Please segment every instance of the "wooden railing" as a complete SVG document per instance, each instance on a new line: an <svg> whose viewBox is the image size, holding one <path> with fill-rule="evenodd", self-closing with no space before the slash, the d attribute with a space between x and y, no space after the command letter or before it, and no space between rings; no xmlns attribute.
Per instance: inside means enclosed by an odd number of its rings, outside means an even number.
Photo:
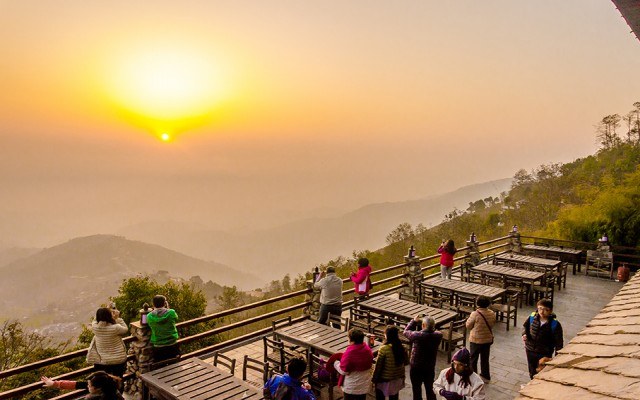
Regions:
<svg viewBox="0 0 640 400"><path fill-rule="evenodd" d="M182 345L193 343L257 323L270 320L282 314L299 314L303 308L309 306L310 302L301 299L299 302L255 317L240 319L234 322L192 335L180 338L178 342ZM177 327L181 329L199 324L232 316L238 317L240 313L276 303L310 294L311 289L304 289L268 299L263 300L178 323ZM403 287L399 280L403 277L403 273L386 276L407 266L407 262L372 271L371 276L375 286L370 295L374 297L394 292ZM86 356L88 349L85 348L0 372L0 381L22 373L30 372L67 361ZM271 331L271 327L265 327L243 335L232 336L228 340L208 346L204 346L181 357L186 358L204 355L223 348L241 343L264 335ZM508 241L509 235L479 243L480 254L503 252L509 245ZM43 385L39 380L30 384L14 388L0 393L0 400L23 396L28 393L42 389ZM439 254L420 258L421 270L427 271L438 266ZM54 377L56 379L72 379L84 376L92 371L94 367L86 367ZM353 288L343 290L343 296L348 300L343 303L343 307L347 308L353 306ZM78 397L79 391L75 391L56 397L56 399L68 399ZM455 261L464 262L468 256L464 254L455 258ZM468 247L458 249L459 254L467 253ZM133 341L134 337L130 336L124 339L126 343ZM294 315L297 320L304 316ZM343 280L345 283L350 282L348 278ZM125 375L125 380L132 377ZM378 280L373 279L380 276Z"/></svg>

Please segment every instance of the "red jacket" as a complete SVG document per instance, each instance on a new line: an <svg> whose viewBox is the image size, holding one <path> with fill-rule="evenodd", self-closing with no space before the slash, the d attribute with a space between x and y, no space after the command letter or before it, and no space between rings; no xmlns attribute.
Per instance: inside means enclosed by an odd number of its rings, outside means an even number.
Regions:
<svg viewBox="0 0 640 400"><path fill-rule="evenodd" d="M441 254L440 263L440 264L446 267L452 267L454 263L453 258L454 258L454 254L449 253L445 250L443 246L440 246L437 252Z"/></svg>
<svg viewBox="0 0 640 400"><path fill-rule="evenodd" d="M354 283L354 287L355 293L361 295L366 294L370 291L371 287L371 281L369 277L371 273L371 266L367 265L366 267L359 267L358 273L352 273L350 278ZM366 284L364 290L358 290L362 283Z"/></svg>

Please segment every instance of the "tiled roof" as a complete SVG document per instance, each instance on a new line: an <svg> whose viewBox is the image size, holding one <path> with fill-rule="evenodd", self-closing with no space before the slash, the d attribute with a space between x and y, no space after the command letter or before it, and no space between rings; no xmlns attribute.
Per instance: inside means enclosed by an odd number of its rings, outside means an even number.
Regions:
<svg viewBox="0 0 640 400"><path fill-rule="evenodd" d="M640 399L640 274L636 274L570 343L558 353L536 377L520 391L519 400L530 399L578 399L585 400L608 399L622 399L635 400Z"/></svg>
<svg viewBox="0 0 640 400"><path fill-rule="evenodd" d="M622 15L638 39L640 40L640 0L612 0L615 5Z"/></svg>

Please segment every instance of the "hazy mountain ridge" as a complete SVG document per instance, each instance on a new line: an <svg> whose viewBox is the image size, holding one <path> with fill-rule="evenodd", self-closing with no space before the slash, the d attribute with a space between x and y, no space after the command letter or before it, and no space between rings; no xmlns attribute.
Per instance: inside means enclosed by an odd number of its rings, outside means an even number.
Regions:
<svg viewBox="0 0 640 400"><path fill-rule="evenodd" d="M228 232L198 229L184 229L188 225L172 222L165 223L159 222L139 224L121 229L118 233L131 238L159 244L202 259L214 260L236 267L249 268L257 274L263 274L265 280L278 279L288 273L295 275L309 270L317 264L341 255L349 255L354 250L368 249L373 250L384 246L386 235L402 222L421 223L427 226L441 222L445 214L455 208L466 209L469 202L490 196L496 196L510 188L512 178L466 186L450 193L414 200L371 204L334 218L310 218L272 228L248 232Z"/></svg>

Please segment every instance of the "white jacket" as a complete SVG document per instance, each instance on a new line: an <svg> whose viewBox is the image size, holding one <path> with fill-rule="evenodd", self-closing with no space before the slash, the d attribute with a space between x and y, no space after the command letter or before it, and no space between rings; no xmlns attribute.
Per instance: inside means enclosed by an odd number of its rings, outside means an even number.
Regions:
<svg viewBox="0 0 640 400"><path fill-rule="evenodd" d="M441 399L445 399L438 394L441 389L457 393L461 395L465 396L465 400L485 400L485 396L484 383L481 377L475 372L470 375L470 385L464 387L460 384L461 376L457 374L454 374L454 379L452 383L448 383L445 375L449 368L445 368L441 372L438 378L434 382L433 387L434 393Z"/></svg>
<svg viewBox="0 0 640 400"><path fill-rule="evenodd" d="M100 365L111 365L125 363L127 358L126 349L122 337L128 333L128 329L126 324L122 318L118 318L115 324L110 324L104 321L99 322L93 321L91 327L95 337L95 343L97 351L101 359Z"/></svg>

